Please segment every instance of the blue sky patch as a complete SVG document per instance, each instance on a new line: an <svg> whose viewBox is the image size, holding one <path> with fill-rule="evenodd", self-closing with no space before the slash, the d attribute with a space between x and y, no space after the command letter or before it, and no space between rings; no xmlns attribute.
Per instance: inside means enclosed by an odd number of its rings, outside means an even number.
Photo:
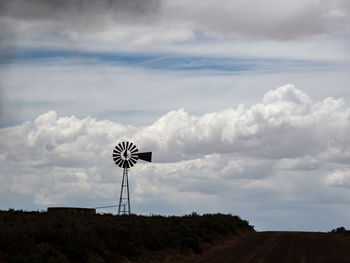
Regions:
<svg viewBox="0 0 350 263"><path fill-rule="evenodd" d="M44 63L53 60L69 60L76 59L77 61L82 60L86 63L99 63L127 67L132 67L157 70L180 71L210 71L214 73L248 73L252 71L256 72L265 73L292 71L317 71L330 70L339 67L339 64L326 61L306 60L273 59L269 58L256 58L234 57L225 58L221 57L190 56L174 54L153 54L131 53L113 53L81 52L58 50L27 50L25 51L20 51L14 54L1 54L1 61L10 61L13 63L32 63L39 62Z"/></svg>

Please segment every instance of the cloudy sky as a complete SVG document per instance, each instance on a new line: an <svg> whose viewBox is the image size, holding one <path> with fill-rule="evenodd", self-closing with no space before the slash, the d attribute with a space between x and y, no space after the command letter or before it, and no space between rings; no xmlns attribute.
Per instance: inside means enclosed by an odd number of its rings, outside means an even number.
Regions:
<svg viewBox="0 0 350 263"><path fill-rule="evenodd" d="M291 1L269 0L200 0L196 1L146 0L85 0L79 1L59 0L0 0L0 210L10 208L29 210L45 209L49 206L76 206L91 207L113 205L118 202L122 171L114 164L111 156L114 145L123 140L132 140L140 151L153 151L153 163L140 162L130 170L131 211L138 214L184 215L194 211L201 214L218 212L236 214L247 220L259 230L304 230L327 231L339 226L350 227L350 2L345 0L299 0ZM116 212L113 207L100 212Z"/></svg>

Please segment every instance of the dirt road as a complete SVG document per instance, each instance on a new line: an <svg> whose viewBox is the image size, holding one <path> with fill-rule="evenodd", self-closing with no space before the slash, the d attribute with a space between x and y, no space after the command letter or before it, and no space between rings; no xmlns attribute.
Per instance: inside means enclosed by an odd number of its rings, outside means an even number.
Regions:
<svg viewBox="0 0 350 263"><path fill-rule="evenodd" d="M236 240L231 241L210 250L195 258L190 259L187 263L211 263L215 262L222 263L230 262L241 263L311 263L315 262L330 263L339 263L350 262L350 237L345 235L312 232L259 232L249 234Z"/></svg>

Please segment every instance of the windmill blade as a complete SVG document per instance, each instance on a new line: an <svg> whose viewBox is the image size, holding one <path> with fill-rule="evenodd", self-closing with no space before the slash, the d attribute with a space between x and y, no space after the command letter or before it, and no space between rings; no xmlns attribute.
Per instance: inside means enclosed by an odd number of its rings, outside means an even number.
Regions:
<svg viewBox="0 0 350 263"><path fill-rule="evenodd" d="M119 143L118 146L121 151L123 151L123 147L121 143Z"/></svg>
<svg viewBox="0 0 350 263"><path fill-rule="evenodd" d="M146 152L142 153L137 153L138 158L145 161L150 162L151 162L152 158L152 152Z"/></svg>
<svg viewBox="0 0 350 263"><path fill-rule="evenodd" d="M138 160L138 155L136 154L131 154L131 158Z"/></svg>
<svg viewBox="0 0 350 263"><path fill-rule="evenodd" d="M119 160L120 159L121 159L120 155L119 155L115 157L113 157L113 159L115 162Z"/></svg>
<svg viewBox="0 0 350 263"><path fill-rule="evenodd" d="M129 148L129 142L127 140L126 143L125 150L128 150Z"/></svg>
<svg viewBox="0 0 350 263"><path fill-rule="evenodd" d="M119 167L123 167L123 161L124 160L120 159L119 160L118 159L116 163Z"/></svg>
<svg viewBox="0 0 350 263"><path fill-rule="evenodd" d="M118 153L113 153L113 158L121 157L120 156L120 154Z"/></svg>
<svg viewBox="0 0 350 263"><path fill-rule="evenodd" d="M119 147L119 145L117 145L114 150L114 152L120 153L122 151Z"/></svg>
<svg viewBox="0 0 350 263"><path fill-rule="evenodd" d="M119 163L121 159L119 157L118 159L114 159L115 164L119 165L117 164Z"/></svg>
<svg viewBox="0 0 350 263"><path fill-rule="evenodd" d="M115 163L121 159L120 156L116 156L118 157L114 157L113 159Z"/></svg>
<svg viewBox="0 0 350 263"><path fill-rule="evenodd" d="M131 158L129 161L128 159L129 166L132 167L134 166L136 162L133 162Z"/></svg>
<svg viewBox="0 0 350 263"><path fill-rule="evenodd" d="M123 148L124 151L126 149L125 145L126 146L124 141L122 142Z"/></svg>
<svg viewBox="0 0 350 263"><path fill-rule="evenodd" d="M129 142L128 150L130 151L133 146L133 143L131 142Z"/></svg>
<svg viewBox="0 0 350 263"><path fill-rule="evenodd" d="M134 145L130 148L130 152L133 153L135 152L135 149L137 151L136 145Z"/></svg>
<svg viewBox="0 0 350 263"><path fill-rule="evenodd" d="M136 164L137 163L137 159L133 158L132 159L131 157L130 162L132 165L132 166Z"/></svg>
<svg viewBox="0 0 350 263"><path fill-rule="evenodd" d="M113 152L113 154L120 154L121 152L121 151L114 149Z"/></svg>
<svg viewBox="0 0 350 263"><path fill-rule="evenodd" d="M135 149L130 152L133 154L137 154L138 150L136 147Z"/></svg>

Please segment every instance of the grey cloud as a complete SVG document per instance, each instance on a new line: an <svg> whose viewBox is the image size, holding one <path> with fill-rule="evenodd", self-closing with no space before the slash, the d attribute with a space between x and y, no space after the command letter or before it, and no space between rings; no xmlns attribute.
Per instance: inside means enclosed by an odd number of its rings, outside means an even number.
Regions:
<svg viewBox="0 0 350 263"><path fill-rule="evenodd" d="M330 1L306 1L300 0L288 2L275 0L261 1L250 0L248 1L220 1L219 5L217 1L205 0L200 2L192 1L168 1L167 17L173 17L174 21L184 21L200 29L205 33L216 35L229 36L239 36L257 38L288 39L313 36L313 35L333 33L338 31L349 30L349 15L350 7L349 2L344 0Z"/></svg>
<svg viewBox="0 0 350 263"><path fill-rule="evenodd" d="M279 169L294 170L315 170L321 167L321 159L323 158L317 157L313 157L309 155L300 158L286 159L281 159L278 164Z"/></svg>
<svg viewBox="0 0 350 263"><path fill-rule="evenodd" d="M112 39L116 36L118 40L121 34L131 44L130 37L136 44L160 42L164 34L167 42L173 42L187 40L197 32L210 36L235 37L273 39L281 40L310 37L318 35L342 33L348 34L350 27L350 3L344 0L326 1L299 0L288 2L275 0L261 1L252 0L246 1L231 1L227 0L218 2L213 0L193 1L147 0L90 0L80 1L16 0L10 1L0 0L2 27L13 31L19 38L23 34L31 32L35 40L35 33L46 33L48 38L62 34L75 34L74 40L98 42L103 38ZM107 32L107 36L94 34Z"/></svg>
<svg viewBox="0 0 350 263"><path fill-rule="evenodd" d="M18 0L10 1L0 0L0 15L4 18L16 20L31 23L36 23L33 25L39 28L58 29L69 31L103 31L107 26L111 26L114 23L128 23L133 24L152 20L159 11L161 2L158 0L99 0L95 1L91 0L73 1L65 0L61 1L57 0L49 1L51 0Z"/></svg>
<svg viewBox="0 0 350 263"><path fill-rule="evenodd" d="M159 11L161 1L159 0L95 0L70 1L68 0L14 0L10 1L0 0L1 9L0 14L12 17L33 20L42 18L45 19L55 19L65 15L69 16L82 15L80 16L89 15L104 15L111 14L117 17L120 15L132 15L136 20L138 16L147 16Z"/></svg>

